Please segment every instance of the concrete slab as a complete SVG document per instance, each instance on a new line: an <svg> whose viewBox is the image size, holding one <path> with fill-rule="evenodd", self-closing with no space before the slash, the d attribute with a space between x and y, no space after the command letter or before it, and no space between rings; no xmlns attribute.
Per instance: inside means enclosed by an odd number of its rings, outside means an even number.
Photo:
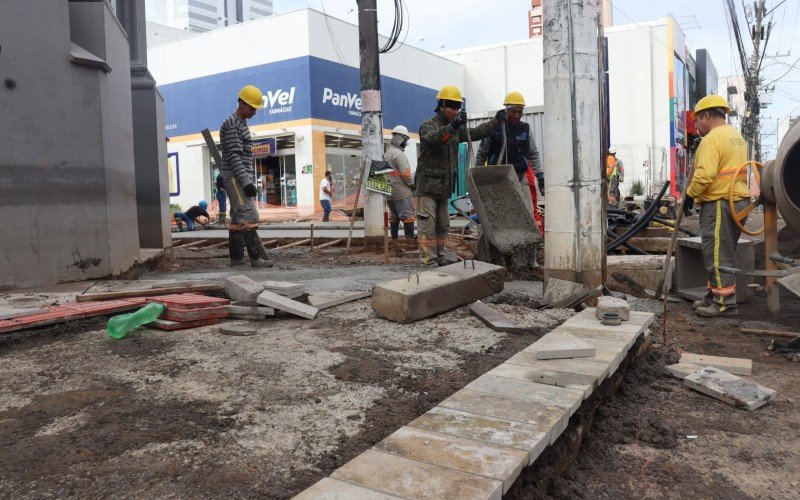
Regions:
<svg viewBox="0 0 800 500"><path fill-rule="evenodd" d="M281 295L297 293L297 292L304 293L305 291L305 285L298 283L275 281L264 281L259 283L264 290L268 290Z"/></svg>
<svg viewBox="0 0 800 500"><path fill-rule="evenodd" d="M491 374L485 374L465 386L465 389L516 398L548 405L561 407L567 409L570 416L577 410L583 399L583 391L579 391L515 378L504 377Z"/></svg>
<svg viewBox="0 0 800 500"><path fill-rule="evenodd" d="M641 334L640 332L628 332L600 331L589 328L584 328L562 325L555 330L567 332L573 336L587 342L596 347L600 346L607 350L619 350L626 351L634 344ZM602 344L597 344L592 341L602 342Z"/></svg>
<svg viewBox="0 0 800 500"><path fill-rule="evenodd" d="M349 302L366 298L371 296L372 292L368 290L369 291L339 291L319 292L308 295L308 301L310 305L320 310L331 308Z"/></svg>
<svg viewBox="0 0 800 500"><path fill-rule="evenodd" d="M532 329L519 326L500 312L492 308L488 305L479 300L469 305L470 312L484 323L495 331L510 333L527 333Z"/></svg>
<svg viewBox="0 0 800 500"><path fill-rule="evenodd" d="M257 283L245 275L235 275L224 279L225 295L233 301L255 301L259 294L264 290L263 286Z"/></svg>
<svg viewBox="0 0 800 500"><path fill-rule="evenodd" d="M376 450L429 464L436 465L496 480L503 483L503 493L507 492L523 468L528 462L528 453L522 450L494 445L468 439L440 434L416 428L404 426L374 446Z"/></svg>
<svg viewBox="0 0 800 500"><path fill-rule="evenodd" d="M776 397L776 391L762 386L751 380L743 379L718 368L707 366L699 371L688 375L684 379L684 385L734 406L751 411L762 406Z"/></svg>
<svg viewBox="0 0 800 500"><path fill-rule="evenodd" d="M229 315L229 319L249 320L254 321L263 321L268 319L271 315L259 314L248 314L232 313Z"/></svg>
<svg viewBox="0 0 800 500"><path fill-rule="evenodd" d="M583 380L589 379L589 383L575 383L569 381L575 379L575 374L568 372L561 372L554 370L543 368L534 368L526 366L503 363L487 373L487 375L494 375L528 381L570 389L583 393L583 399L588 398L594 390L595 384L593 378L580 379Z"/></svg>
<svg viewBox="0 0 800 500"><path fill-rule="evenodd" d="M596 352L595 347L563 330L555 330L542 337L525 350L529 352L535 352L538 359L544 360L549 359L580 358L583 357L593 357Z"/></svg>
<svg viewBox="0 0 800 500"><path fill-rule="evenodd" d="M332 478L378 491L406 498L437 498L448 499L475 498L500 500L502 493L502 482L438 466L428 464L373 450L367 450L332 473Z"/></svg>
<svg viewBox="0 0 800 500"><path fill-rule="evenodd" d="M530 424L548 430L548 439L551 444L554 440L554 433L560 433L566 426L569 416L567 409L561 407L528 401L517 398L487 393L466 389L462 389L439 404L440 407Z"/></svg>
<svg viewBox="0 0 800 500"><path fill-rule="evenodd" d="M548 278L543 297L543 303L548 304L560 301L565 298L587 289L587 287L581 283L572 282L555 278Z"/></svg>
<svg viewBox="0 0 800 500"><path fill-rule="evenodd" d="M714 356L684 352L681 356L680 363L689 363L697 365L714 367L735 375L751 375L752 371L752 360L741 358L734 358Z"/></svg>
<svg viewBox="0 0 800 500"><path fill-rule="evenodd" d="M624 321L628 321L630 317L630 306L626 300L614 297L606 296L602 296L597 298L596 317L598 320L602 320L604 313L616 313Z"/></svg>
<svg viewBox="0 0 800 500"><path fill-rule="evenodd" d="M687 376L702 369L704 366L691 363L687 363L683 362L665 366L665 370L671 375L677 378L683 379Z"/></svg>
<svg viewBox="0 0 800 500"><path fill-rule="evenodd" d="M506 270L502 267L478 261L465 262L442 267L434 271L426 271L404 278L378 284L374 287L372 297L372 306L378 316L394 321L405 323L421 319L465 305L493 294L502 290L504 285L503 278Z"/></svg>
<svg viewBox="0 0 800 500"><path fill-rule="evenodd" d="M253 315L270 316L275 314L275 309L271 307L261 306L256 302L236 302L229 305L229 312L233 315Z"/></svg>
<svg viewBox="0 0 800 500"><path fill-rule="evenodd" d="M576 389L592 389L598 386L603 379L609 374L609 363L597 361L590 358L550 360L540 360L530 353L520 353L520 357L514 357L490 371L489 374L514 378L545 384Z"/></svg>
<svg viewBox="0 0 800 500"><path fill-rule="evenodd" d="M402 498L391 495L330 478L324 478L294 497L293 500L392 500Z"/></svg>
<svg viewBox="0 0 800 500"><path fill-rule="evenodd" d="M318 309L272 292L265 289L257 298L257 303L308 319L313 319L318 312Z"/></svg>
<svg viewBox="0 0 800 500"><path fill-rule="evenodd" d="M517 449L524 450L528 455L528 465L532 464L549 443L548 436L549 429L543 429L537 426L455 410L440 407L436 407L409 423L408 426L435 432Z"/></svg>

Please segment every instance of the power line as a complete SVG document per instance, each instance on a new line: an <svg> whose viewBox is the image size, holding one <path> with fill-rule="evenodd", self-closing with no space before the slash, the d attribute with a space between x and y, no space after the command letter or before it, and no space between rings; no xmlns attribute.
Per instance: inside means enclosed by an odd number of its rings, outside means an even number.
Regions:
<svg viewBox="0 0 800 500"><path fill-rule="evenodd" d="M777 82L790 73L800 61L800 57L798 57L795 61L787 70L787 71L777 78L764 85L764 86L768 86L773 83Z"/></svg>
<svg viewBox="0 0 800 500"><path fill-rule="evenodd" d="M325 8L324 0L320 0L321 7L323 12L324 19L335 51L338 59L341 64L346 64L339 46L337 42L330 24L328 15Z"/></svg>
<svg viewBox="0 0 800 500"><path fill-rule="evenodd" d="M795 15L794 25L792 31L792 36L790 40L789 49L790 51L791 49L796 31L797 24L798 20L798 13L800 13L800 2L798 2L798 6L796 10Z"/></svg>
<svg viewBox="0 0 800 500"><path fill-rule="evenodd" d="M648 30L633 19L611 2L611 0L608 0L608 3L617 11L647 34L654 40L669 50L672 50L666 44L657 38Z"/></svg>

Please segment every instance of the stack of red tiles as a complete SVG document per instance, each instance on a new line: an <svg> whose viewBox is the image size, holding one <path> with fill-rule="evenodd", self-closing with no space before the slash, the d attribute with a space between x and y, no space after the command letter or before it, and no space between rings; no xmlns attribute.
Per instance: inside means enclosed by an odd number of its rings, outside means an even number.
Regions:
<svg viewBox="0 0 800 500"><path fill-rule="evenodd" d="M0 333L54 324L66 321L133 310L143 306L145 302L145 298L128 298L95 302L70 302L57 306L51 306L47 312L2 320L0 320Z"/></svg>
<svg viewBox="0 0 800 500"><path fill-rule="evenodd" d="M217 324L219 319L228 317L230 300L222 298L216 298L194 293L184 293L150 297L146 298L146 302L158 302L165 305L166 309L157 320L147 325L155 328L165 330L175 330Z"/></svg>

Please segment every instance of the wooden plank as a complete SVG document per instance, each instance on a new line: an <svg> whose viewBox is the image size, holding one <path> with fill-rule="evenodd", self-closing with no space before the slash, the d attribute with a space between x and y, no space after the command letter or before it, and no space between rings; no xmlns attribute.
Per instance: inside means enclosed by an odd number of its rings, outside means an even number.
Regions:
<svg viewBox="0 0 800 500"><path fill-rule="evenodd" d="M740 333L747 334L760 335L781 337L786 338L795 338L800 336L800 332L780 331L776 330L762 329L741 328Z"/></svg>
<svg viewBox="0 0 800 500"><path fill-rule="evenodd" d="M317 250L333 246L334 246L344 241L344 239L338 239L319 245L317 245L313 248Z"/></svg>
<svg viewBox="0 0 800 500"><path fill-rule="evenodd" d="M270 246L278 243L278 240L276 239L271 239L273 240L263 241L263 244L266 248L266 246Z"/></svg>
<svg viewBox="0 0 800 500"><path fill-rule="evenodd" d="M197 292L216 293L222 293L224 289L223 285L213 284L207 284L203 285L195 285L175 287L165 287L142 290L127 290L119 291L99 292L77 295L75 300L79 302L98 301L115 299L133 297L146 297L179 293Z"/></svg>
<svg viewBox="0 0 800 500"><path fill-rule="evenodd" d="M180 248L183 249L200 246L208 241L207 239L202 239L193 242L181 245Z"/></svg>
<svg viewBox="0 0 800 500"><path fill-rule="evenodd" d="M276 251L277 249L281 249L299 246L305 245L311 241L310 237L306 239L300 240L289 244L277 247L276 246Z"/></svg>
<svg viewBox="0 0 800 500"><path fill-rule="evenodd" d="M704 366L704 367L711 366L735 375L750 375L752 372L752 359L722 357L684 352L681 356L680 363L689 363Z"/></svg>

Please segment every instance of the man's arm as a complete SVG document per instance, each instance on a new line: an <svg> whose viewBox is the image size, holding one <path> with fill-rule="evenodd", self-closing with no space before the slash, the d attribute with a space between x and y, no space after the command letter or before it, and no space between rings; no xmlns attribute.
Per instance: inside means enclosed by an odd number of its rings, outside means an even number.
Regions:
<svg viewBox="0 0 800 500"><path fill-rule="evenodd" d="M476 165L483 166L487 164L487 160L491 157L491 138L483 138L480 142L476 156Z"/></svg>
<svg viewBox="0 0 800 500"><path fill-rule="evenodd" d="M715 145L708 143L705 144L701 142L694 159L694 171L691 182L687 189L687 196L693 198L700 196L713 181L717 174L719 162L719 153Z"/></svg>
<svg viewBox="0 0 800 500"><path fill-rule="evenodd" d="M480 140L488 137L500 126L500 122L495 118L493 118L473 128L469 129L469 135L471 140ZM467 141L466 129L459 129L461 142Z"/></svg>
<svg viewBox="0 0 800 500"><path fill-rule="evenodd" d="M249 184L254 183L248 174L242 159L243 151L243 142L235 126L230 125L226 122L220 131L220 138L221 146L225 159L240 187L243 188Z"/></svg>
<svg viewBox="0 0 800 500"><path fill-rule="evenodd" d="M397 164L393 166L395 170L403 182L410 187L414 185L414 179L412 175L410 164L405 154L401 154L397 155L395 159Z"/></svg>
<svg viewBox="0 0 800 500"><path fill-rule="evenodd" d="M439 145L448 142L452 135L452 131L448 124L439 128L432 120L424 122L420 128L420 139L421 141L431 145Z"/></svg>
<svg viewBox="0 0 800 500"><path fill-rule="evenodd" d="M540 155L536 146L533 136L532 130L529 130L528 137L525 148L526 148L525 155L526 157L531 163L533 171L537 178L538 178L544 175L541 163Z"/></svg>

